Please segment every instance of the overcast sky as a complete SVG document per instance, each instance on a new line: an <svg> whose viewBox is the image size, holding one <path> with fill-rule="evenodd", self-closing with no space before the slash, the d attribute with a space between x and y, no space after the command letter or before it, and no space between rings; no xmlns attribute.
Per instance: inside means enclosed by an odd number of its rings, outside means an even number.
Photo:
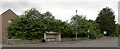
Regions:
<svg viewBox="0 0 120 49"><path fill-rule="evenodd" d="M120 0L11 0L13 1L9 0L1 0L0 3L1 1L0 6L0 14L7 10L8 9L12 9L17 15L21 15L24 11L29 10L31 8L35 8L41 12L41 13L45 13L47 11L51 12L55 17L57 19L63 20L64 21L69 20L70 22L71 17L76 14L75 11L78 10L78 14L81 15L87 16L85 17L88 19L95 20L98 15L99 11L103 9L101 8L107 7L105 6L112 8L112 9L115 13L116 18L115 19L117 22L118 20L118 1Z"/></svg>

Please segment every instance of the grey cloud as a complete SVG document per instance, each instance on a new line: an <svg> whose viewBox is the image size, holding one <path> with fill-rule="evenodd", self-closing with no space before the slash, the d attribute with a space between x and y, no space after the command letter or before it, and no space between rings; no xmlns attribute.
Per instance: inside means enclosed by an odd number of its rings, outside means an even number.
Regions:
<svg viewBox="0 0 120 49"><path fill-rule="evenodd" d="M29 2L2 2L2 8L9 8L7 7L13 8L17 8L21 7L25 8L33 6L33 4Z"/></svg>
<svg viewBox="0 0 120 49"><path fill-rule="evenodd" d="M72 2L63 2L65 1L61 2L57 1L59 2L51 2L47 1L45 2L41 2L41 0L40 1L36 2L38 1L34 2L18 2L20 1L16 2L2 2L2 4L0 6L2 6L2 12L5 12L3 11L9 9L7 8L13 9L14 12L16 12L16 14L19 14L25 11L26 10L27 10L33 7L38 9L41 10L47 10L45 9L44 8L44 7L50 9L61 9L65 10L70 9L68 10L75 9L76 11L76 8L79 8L90 11L91 12L92 10L93 13L100 10L107 5L108 5L112 6L110 7L113 8L116 13L117 9L117 6L114 6L113 4L117 5L115 4L117 4L116 0L115 2L76 2L78 1ZM58 13L56 12L55 14L58 14L59 12ZM59 16L61 16L60 13Z"/></svg>
<svg viewBox="0 0 120 49"><path fill-rule="evenodd" d="M17 13L18 14L22 12L24 12L22 11L33 7L33 8L37 5L33 2L2 2L2 6L1 4L2 8L2 12L4 12L4 10L11 9Z"/></svg>

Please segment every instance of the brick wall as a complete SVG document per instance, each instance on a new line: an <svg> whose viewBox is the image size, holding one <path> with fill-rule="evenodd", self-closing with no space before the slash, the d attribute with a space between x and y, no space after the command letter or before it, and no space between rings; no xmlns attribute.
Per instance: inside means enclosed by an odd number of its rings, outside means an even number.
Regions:
<svg viewBox="0 0 120 49"><path fill-rule="evenodd" d="M2 40L5 41L8 39L8 33L7 29L9 25L8 20L10 20L14 18L15 16L16 18L16 15L13 11L9 9L10 10L5 11L2 15Z"/></svg>
<svg viewBox="0 0 120 49"><path fill-rule="evenodd" d="M2 16L0 14L0 42L2 42Z"/></svg>
<svg viewBox="0 0 120 49"><path fill-rule="evenodd" d="M42 40L38 40L38 39L31 40L19 39L10 39L6 41L8 42L7 43L8 45L21 44L38 44L42 43Z"/></svg>

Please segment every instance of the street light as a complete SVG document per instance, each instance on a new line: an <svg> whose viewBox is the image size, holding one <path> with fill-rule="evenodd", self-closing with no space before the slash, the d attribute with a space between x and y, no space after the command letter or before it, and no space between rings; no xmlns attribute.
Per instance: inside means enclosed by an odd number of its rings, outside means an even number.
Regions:
<svg viewBox="0 0 120 49"><path fill-rule="evenodd" d="M77 39L77 16L76 18L76 41ZM77 9L76 11L76 17L77 15Z"/></svg>

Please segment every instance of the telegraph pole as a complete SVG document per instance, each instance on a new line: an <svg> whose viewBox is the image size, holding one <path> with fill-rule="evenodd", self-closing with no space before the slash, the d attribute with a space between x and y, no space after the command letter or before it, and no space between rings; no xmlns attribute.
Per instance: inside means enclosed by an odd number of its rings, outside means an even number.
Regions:
<svg viewBox="0 0 120 49"><path fill-rule="evenodd" d="M78 17L77 13L77 9L76 12L76 41L77 39L77 15Z"/></svg>

